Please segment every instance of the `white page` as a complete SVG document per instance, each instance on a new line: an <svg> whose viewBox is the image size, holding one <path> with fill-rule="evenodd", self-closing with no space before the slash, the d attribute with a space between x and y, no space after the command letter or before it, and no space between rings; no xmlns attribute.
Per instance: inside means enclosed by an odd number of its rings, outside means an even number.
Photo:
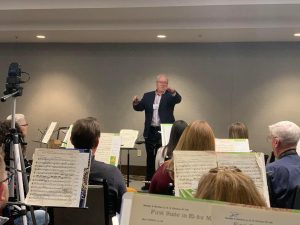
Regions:
<svg viewBox="0 0 300 225"><path fill-rule="evenodd" d="M223 204L213 205L212 215L213 221L213 225L273 225L299 225L300 217L300 213L295 211L282 209L278 209L262 208L250 206L234 205Z"/></svg>
<svg viewBox="0 0 300 225"><path fill-rule="evenodd" d="M215 139L216 151L217 152L250 152L249 143L248 139Z"/></svg>
<svg viewBox="0 0 300 225"><path fill-rule="evenodd" d="M72 148L70 149L74 148L74 147L71 142L70 139L73 126L73 125L72 123L69 127L69 128L65 136L61 146L63 148Z"/></svg>
<svg viewBox="0 0 300 225"><path fill-rule="evenodd" d="M120 225L158 225L156 224L165 225L194 225L198 224L205 225L212 225L211 217L211 213L212 205L207 203L203 201L194 201L166 196L144 194L132 193L125 193L123 197L124 207L122 204L121 219Z"/></svg>
<svg viewBox="0 0 300 225"><path fill-rule="evenodd" d="M25 203L31 205L49 206L68 207L79 207L80 199L83 183L84 168L88 168L89 157L87 157L88 153L81 154L79 151L75 150L49 149L36 149L36 150L33 156L33 163L29 187L29 191L25 200Z"/></svg>
<svg viewBox="0 0 300 225"><path fill-rule="evenodd" d="M123 203L121 211L121 216L120 225L158 225L156 224L165 225L264 225L268 224L273 225L299 225L300 217L299 211L280 209L275 209L260 207L241 205L230 203L205 200L198 199L190 200L160 195L133 193L125 193L123 196Z"/></svg>
<svg viewBox="0 0 300 225"><path fill-rule="evenodd" d="M100 138L98 147L95 154L95 160L107 163L116 166L118 165L118 163L120 152L121 138L118 134L112 133L102 133Z"/></svg>
<svg viewBox="0 0 300 225"><path fill-rule="evenodd" d="M49 126L48 127L48 128L42 140L42 143L47 144L49 141L52 135L54 130L58 123L59 122L51 122Z"/></svg>
<svg viewBox="0 0 300 225"><path fill-rule="evenodd" d="M258 190L264 198L268 206L270 205L269 202L269 197L267 184L265 167L264 162L264 154L262 153L218 153L217 156L218 166L235 166L242 170L242 172L250 177L254 182Z"/></svg>
<svg viewBox="0 0 300 225"><path fill-rule="evenodd" d="M258 190L264 198L269 207L269 197L267 184L265 167L264 162L264 153L217 153L210 151L174 151L175 173L175 195L180 196L186 198L192 197L196 191L198 183L203 174L207 173L209 170L218 166L235 166L241 169L247 175L252 178Z"/></svg>
<svg viewBox="0 0 300 225"><path fill-rule="evenodd" d="M120 129L121 143L121 147L124 148L134 148L136 139L137 139L139 131L138 130L122 129L121 131Z"/></svg>
<svg viewBox="0 0 300 225"><path fill-rule="evenodd" d="M161 134L162 142L162 146L166 146L169 143L170 135L173 124L161 124Z"/></svg>
<svg viewBox="0 0 300 225"><path fill-rule="evenodd" d="M174 151L173 156L175 164L174 163L175 181L175 196L179 196L187 198L189 197L193 197L197 188L199 181L203 174L207 173L212 168L217 167L216 158L215 152L211 151L203 152L205 151Z"/></svg>

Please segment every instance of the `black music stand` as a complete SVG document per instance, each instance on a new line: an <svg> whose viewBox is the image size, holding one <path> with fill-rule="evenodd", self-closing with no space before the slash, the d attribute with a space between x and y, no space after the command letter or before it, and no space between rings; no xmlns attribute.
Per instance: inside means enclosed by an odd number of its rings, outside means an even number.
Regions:
<svg viewBox="0 0 300 225"><path fill-rule="evenodd" d="M130 168L130 150L137 150L137 148L125 148L121 147L121 150L127 150L127 180L126 184L127 182L127 187L129 187L129 184L130 180L129 182Z"/></svg>

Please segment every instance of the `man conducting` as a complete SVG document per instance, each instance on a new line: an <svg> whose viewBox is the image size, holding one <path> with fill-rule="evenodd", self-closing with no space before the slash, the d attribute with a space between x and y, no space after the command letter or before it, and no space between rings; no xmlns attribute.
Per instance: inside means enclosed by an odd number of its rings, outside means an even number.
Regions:
<svg viewBox="0 0 300 225"><path fill-rule="evenodd" d="M173 115L175 105L181 102L181 97L177 91L168 86L168 79L166 75L162 74L157 76L156 83L156 90L144 94L141 100L137 97L139 96L134 96L133 101L133 106L134 110L139 111L145 111L145 118L144 131L143 135L145 139L145 144L147 155L146 181L150 181L155 171L155 157L157 149L161 146L161 144L160 123L172 123L175 121L174 114ZM141 190L147 190L149 186L145 185Z"/></svg>

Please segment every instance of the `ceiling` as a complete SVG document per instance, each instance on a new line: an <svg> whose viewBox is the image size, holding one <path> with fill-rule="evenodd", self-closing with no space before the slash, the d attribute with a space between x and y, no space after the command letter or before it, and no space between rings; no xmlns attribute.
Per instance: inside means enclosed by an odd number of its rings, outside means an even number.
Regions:
<svg viewBox="0 0 300 225"><path fill-rule="evenodd" d="M0 42L5 43L25 42L88 43L172 43L215 42L252 42L275 41L299 41L300 37L292 36L296 32L300 33L300 1L292 0L190 0L144 0L140 1L134 0L52 0L14 0L1 0L0 7ZM157 34L167 34L167 39L158 39ZM37 34L45 35L46 39L36 39Z"/></svg>

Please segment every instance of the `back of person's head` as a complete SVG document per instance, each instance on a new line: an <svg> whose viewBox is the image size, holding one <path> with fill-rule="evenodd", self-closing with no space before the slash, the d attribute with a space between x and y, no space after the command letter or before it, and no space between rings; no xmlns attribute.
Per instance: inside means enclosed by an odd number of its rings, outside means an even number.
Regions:
<svg viewBox="0 0 300 225"><path fill-rule="evenodd" d="M235 122L237 123L232 123L229 127L229 138L232 139L248 139L248 130L245 124L241 122Z"/></svg>
<svg viewBox="0 0 300 225"><path fill-rule="evenodd" d="M166 154L167 156L167 158L172 158L173 154L173 151L178 143L179 140L183 132L188 125L185 121L181 120L179 120L174 122L172 127L171 129L169 142L164 149L164 151L167 150Z"/></svg>
<svg viewBox="0 0 300 225"><path fill-rule="evenodd" d="M258 206L266 206L266 204L260 193L258 191L254 183L250 177L241 172L241 170L235 167L218 167L210 170L207 174L203 175L199 182L197 192L194 197L210 200L215 200L229 202L234 203L251 205Z"/></svg>
<svg viewBox="0 0 300 225"><path fill-rule="evenodd" d="M100 136L100 125L99 123L96 119L92 117L87 117L89 118L80 119L76 121L73 125L73 126L70 139L75 148L82 149L93 149L97 147L98 145L99 140Z"/></svg>
<svg viewBox="0 0 300 225"><path fill-rule="evenodd" d="M292 122L288 121L281 121L269 126L270 135L274 137L278 138L281 143L282 147L296 147L300 137L300 129L298 125Z"/></svg>
<svg viewBox="0 0 300 225"><path fill-rule="evenodd" d="M28 124L24 115L25 114L15 114L15 121L17 125L18 123L24 138L27 134L28 130ZM11 121L12 119L12 115L9 115L6 119L6 120Z"/></svg>
<svg viewBox="0 0 300 225"><path fill-rule="evenodd" d="M6 143L8 135L9 135L11 127L11 121L7 120L3 120L5 121L0 122L0 145L2 145L2 149L4 152L5 148L10 148L10 143ZM26 144L24 141L24 135L19 124L17 123L16 122L15 127L17 132L19 136L19 141L21 145L23 154L27 153L26 152ZM4 155L4 153L0 153L2 154L3 157Z"/></svg>
<svg viewBox="0 0 300 225"><path fill-rule="evenodd" d="M0 209L1 209L5 206L8 199L8 193L9 195L8 189L7 178L7 174L5 170L5 163L3 158L0 154Z"/></svg>
<svg viewBox="0 0 300 225"><path fill-rule="evenodd" d="M194 121L186 127L180 138L178 143L175 149L178 150L215 150L215 137L212 129L209 124L205 121L195 120L197 121Z"/></svg>

